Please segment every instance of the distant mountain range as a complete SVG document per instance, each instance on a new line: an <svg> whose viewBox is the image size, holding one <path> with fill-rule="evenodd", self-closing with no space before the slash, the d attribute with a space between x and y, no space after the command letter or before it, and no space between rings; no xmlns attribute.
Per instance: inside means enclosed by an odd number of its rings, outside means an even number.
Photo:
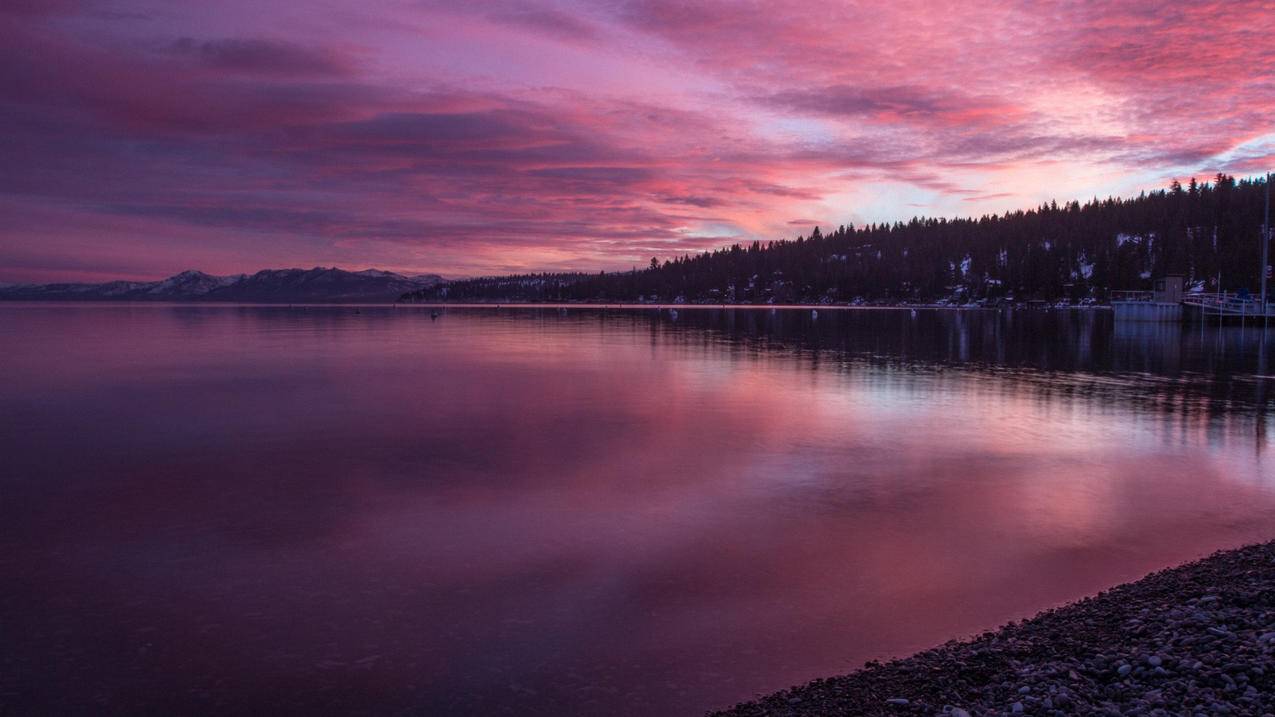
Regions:
<svg viewBox="0 0 1275 717"><path fill-rule="evenodd" d="M348 271L336 268L317 267L312 269L269 269L250 274L215 276L193 270L183 272L163 280L151 282L115 281L95 284L75 283L0 285L0 300L101 301L207 301L261 303L371 303L395 301L402 294L431 287L442 282L442 277L431 274L409 276L380 270Z"/></svg>

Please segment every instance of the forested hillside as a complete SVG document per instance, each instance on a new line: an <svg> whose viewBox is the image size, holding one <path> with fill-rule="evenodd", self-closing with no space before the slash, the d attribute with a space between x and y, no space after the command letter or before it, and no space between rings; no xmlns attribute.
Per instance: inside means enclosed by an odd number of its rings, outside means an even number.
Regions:
<svg viewBox="0 0 1275 717"><path fill-rule="evenodd" d="M1178 273L1213 290L1219 277L1225 290L1257 287L1265 186L1262 180L1240 180L1220 174L1212 182L1180 184L1133 198L1046 204L1035 209L977 218L915 218L905 223L844 226L824 234L818 227L808 236L766 243L738 244L715 251L663 260L654 257L647 268L619 273L528 275L456 281L406 294L403 300L492 301L675 301L724 303L973 300L1007 297L1018 299L1104 299L1108 290L1149 288L1153 276Z"/></svg>

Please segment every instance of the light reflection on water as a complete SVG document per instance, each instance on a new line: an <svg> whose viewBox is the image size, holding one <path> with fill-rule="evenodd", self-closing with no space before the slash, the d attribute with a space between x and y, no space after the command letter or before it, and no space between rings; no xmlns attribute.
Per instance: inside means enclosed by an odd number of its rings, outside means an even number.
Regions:
<svg viewBox="0 0 1275 717"><path fill-rule="evenodd" d="M449 309L435 322L420 308L0 306L0 453L6 457L0 513L0 629L6 641L0 693L17 711L352 714L688 714L965 635L1222 547L1273 537L1275 471L1269 458L1272 359L1254 330L1112 325L1105 313L841 311L680 310L676 319L654 310Z"/></svg>

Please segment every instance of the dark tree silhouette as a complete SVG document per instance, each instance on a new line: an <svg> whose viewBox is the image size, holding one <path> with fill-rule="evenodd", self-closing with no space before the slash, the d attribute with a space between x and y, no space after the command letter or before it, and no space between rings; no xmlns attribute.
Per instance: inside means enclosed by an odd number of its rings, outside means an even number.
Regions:
<svg viewBox="0 0 1275 717"><path fill-rule="evenodd" d="M1135 198L1044 204L1034 209L972 218L913 218L906 222L840 227L826 234L816 226L808 237L725 247L714 251L659 262L654 256L647 270L596 274L543 274L458 280L405 295L404 300L493 301L679 301L707 303L827 303L859 300L877 302L952 300L1104 299L1111 289L1150 289L1152 277L1174 272L1214 290L1219 274L1224 289L1257 288L1260 247L1258 242L1263 208L1264 179L1240 181L1219 173L1211 183L1192 180L1185 189L1176 179L1169 189L1142 194Z"/></svg>

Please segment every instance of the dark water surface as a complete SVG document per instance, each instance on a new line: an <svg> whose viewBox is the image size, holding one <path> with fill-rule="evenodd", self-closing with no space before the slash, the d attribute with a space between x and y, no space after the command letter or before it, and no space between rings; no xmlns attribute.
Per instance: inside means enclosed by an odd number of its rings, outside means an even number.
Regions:
<svg viewBox="0 0 1275 717"><path fill-rule="evenodd" d="M652 310L450 309L435 322L424 308L0 305L0 705L7 714L687 715L978 631L1219 548L1275 537L1275 461L1271 455L1275 363L1255 330L1118 326L1103 312L820 311L716 310Z"/></svg>

